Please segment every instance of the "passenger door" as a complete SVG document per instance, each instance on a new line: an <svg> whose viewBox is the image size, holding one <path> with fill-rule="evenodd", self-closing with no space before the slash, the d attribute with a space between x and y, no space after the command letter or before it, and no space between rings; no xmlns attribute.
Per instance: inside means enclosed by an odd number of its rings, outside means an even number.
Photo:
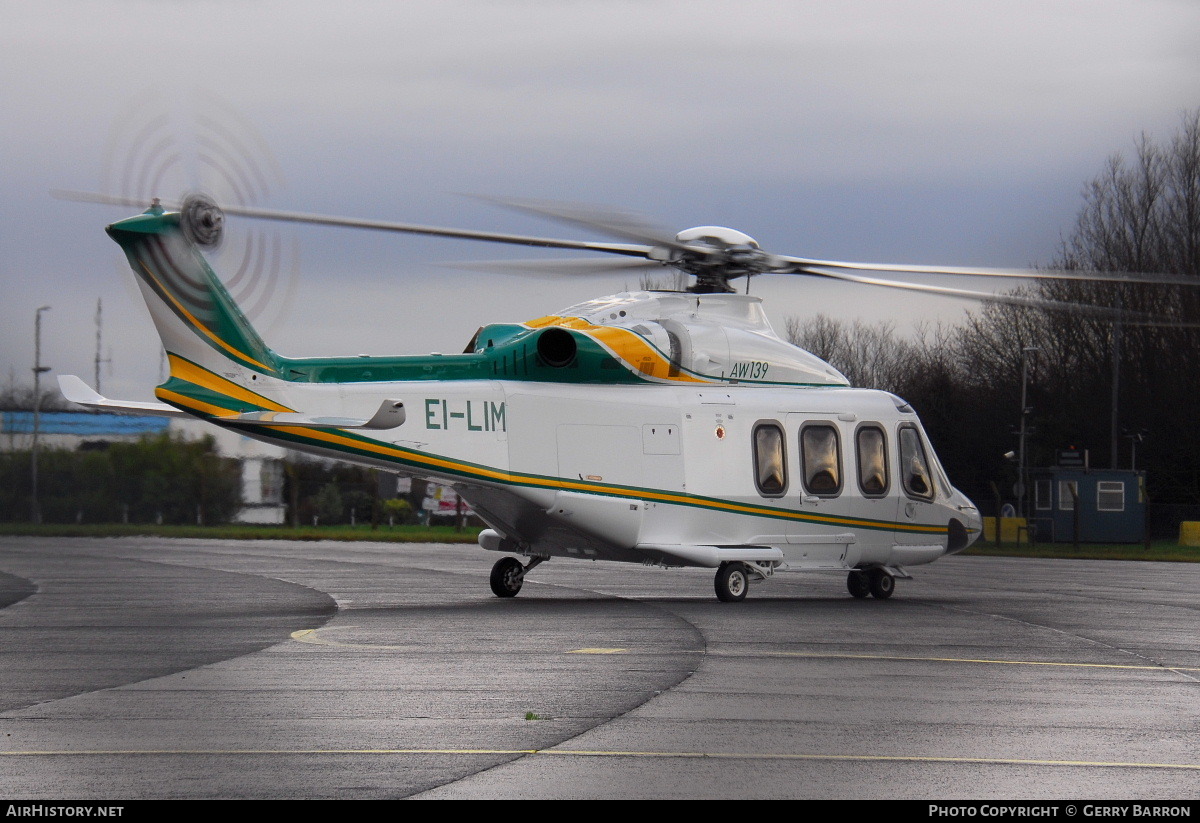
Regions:
<svg viewBox="0 0 1200 823"><path fill-rule="evenodd" d="M912 423L901 423L896 430L896 452L898 457L897 472L901 491L897 501L895 542L898 549L892 562L902 562L906 554L914 560L925 554L912 551L917 547L943 547L945 542L944 533L930 531L936 529L935 484L927 444L918 427ZM913 547L906 551L904 547Z"/></svg>
<svg viewBox="0 0 1200 823"><path fill-rule="evenodd" d="M837 423L827 417L811 417L801 414L787 414L787 434L790 441L789 459L796 468L794 481L788 496L791 507L809 517L788 521L787 535L791 555L805 568L844 568L856 538L849 515L852 496L846 494L846 479L843 434Z"/></svg>

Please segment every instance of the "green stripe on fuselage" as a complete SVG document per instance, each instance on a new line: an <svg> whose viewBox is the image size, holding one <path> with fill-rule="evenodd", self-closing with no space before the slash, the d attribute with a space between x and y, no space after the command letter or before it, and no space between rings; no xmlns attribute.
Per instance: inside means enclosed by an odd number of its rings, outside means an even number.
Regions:
<svg viewBox="0 0 1200 823"><path fill-rule="evenodd" d="M568 491L685 506L745 515L839 527L944 535L948 532L946 526L922 525L901 526L893 522L801 512L754 503L746 503L652 488L578 481L574 479L510 471L445 456L396 447L344 430L336 430L318 433L296 427L278 426L247 426L216 420L218 424L260 437L268 433L273 440L407 467L422 472L432 472L495 484Z"/></svg>
<svg viewBox="0 0 1200 823"><path fill-rule="evenodd" d="M394 382L429 380L450 381L473 380L514 380L540 382L573 383L635 384L647 382L645 378L627 368L584 333L570 332L576 343L576 355L568 365L557 367L547 365L537 353L537 336L541 331L518 327L520 331L502 342L495 341L476 352L463 354L369 357L283 358L280 376L292 382L333 383Z"/></svg>

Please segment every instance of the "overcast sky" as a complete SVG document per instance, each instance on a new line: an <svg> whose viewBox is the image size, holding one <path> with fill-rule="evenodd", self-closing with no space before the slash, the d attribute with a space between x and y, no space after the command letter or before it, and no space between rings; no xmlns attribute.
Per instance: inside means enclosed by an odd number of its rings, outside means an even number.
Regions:
<svg viewBox="0 0 1200 823"><path fill-rule="evenodd" d="M4 123L0 177L0 379L30 379L35 308L44 304L43 363L92 381L97 297L104 300L104 392L132 399L149 398L160 369L159 343L119 251L102 229L133 210L55 201L49 189L102 189L175 198L184 186L206 186L234 200L226 179L240 179L241 197L269 207L554 236L587 237L585 232L494 208L463 194L553 199L623 207L652 216L673 230L706 223L735 226L775 253L845 260L1005 266L1047 263L1074 222L1081 187L1114 151L1129 151L1141 132L1168 139L1184 110L1200 107L1200 4L1194 0L719 2L554 2L164 2L160 0L39 3L0 0L0 115ZM622 276L556 282L458 271L436 263L532 254L480 245L320 228L266 230L230 219L229 240L214 264L237 269L246 241L280 243L279 283L249 291L269 344L288 356L459 351L479 324L536 318L588 298L638 285ZM759 278L754 285L779 330L788 315L894 320L898 326L963 317L959 302L790 278ZM242 144L250 162L211 145L216 136ZM210 154L238 170L217 173L202 159Z"/></svg>

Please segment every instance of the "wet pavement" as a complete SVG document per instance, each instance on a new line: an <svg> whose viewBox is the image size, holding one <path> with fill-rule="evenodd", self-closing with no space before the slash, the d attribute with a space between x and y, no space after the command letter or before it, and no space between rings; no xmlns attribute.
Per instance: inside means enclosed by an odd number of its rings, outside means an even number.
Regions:
<svg viewBox="0 0 1200 823"><path fill-rule="evenodd" d="M492 597L486 580L495 555L470 546L132 539L0 538L0 793L7 798L687 798L1197 798L1200 790L1200 615L1195 601L1200 565L955 557L915 569L890 601L852 599L841 575L781 575L754 585L745 603L718 603L709 572L555 560L534 569L517 599Z"/></svg>

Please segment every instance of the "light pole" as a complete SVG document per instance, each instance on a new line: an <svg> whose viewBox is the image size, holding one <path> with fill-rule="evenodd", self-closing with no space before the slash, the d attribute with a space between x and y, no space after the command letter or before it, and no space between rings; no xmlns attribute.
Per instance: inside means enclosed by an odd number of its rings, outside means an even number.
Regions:
<svg viewBox="0 0 1200 823"><path fill-rule="evenodd" d="M1137 444L1145 439L1145 429L1135 433L1128 433L1124 435L1131 443L1131 470L1136 471L1136 452Z"/></svg>
<svg viewBox="0 0 1200 823"><path fill-rule="evenodd" d="M1027 482L1026 471L1026 455L1027 417L1030 410L1027 404L1027 380L1029 355L1040 351L1040 347L1029 346L1022 348L1021 357L1021 405L1019 437L1018 464L1019 468L1017 517L1025 517L1026 489Z"/></svg>
<svg viewBox="0 0 1200 823"><path fill-rule="evenodd" d="M38 461L40 426L40 405L41 401L40 382L40 377L43 372L49 371L50 367L41 365L40 356L40 343L41 317L42 312L50 310L51 306L42 306L35 311L35 360L33 368L34 384L33 436L31 454L31 509L32 521L36 524L40 524L42 520L38 496Z"/></svg>
<svg viewBox="0 0 1200 823"><path fill-rule="evenodd" d="M1111 335L1111 353L1112 357L1111 372L1111 402L1110 435L1111 469L1119 469L1118 437L1119 429L1119 391L1122 325L1118 318L1113 324ZM1122 304L1118 301L1118 311Z"/></svg>

